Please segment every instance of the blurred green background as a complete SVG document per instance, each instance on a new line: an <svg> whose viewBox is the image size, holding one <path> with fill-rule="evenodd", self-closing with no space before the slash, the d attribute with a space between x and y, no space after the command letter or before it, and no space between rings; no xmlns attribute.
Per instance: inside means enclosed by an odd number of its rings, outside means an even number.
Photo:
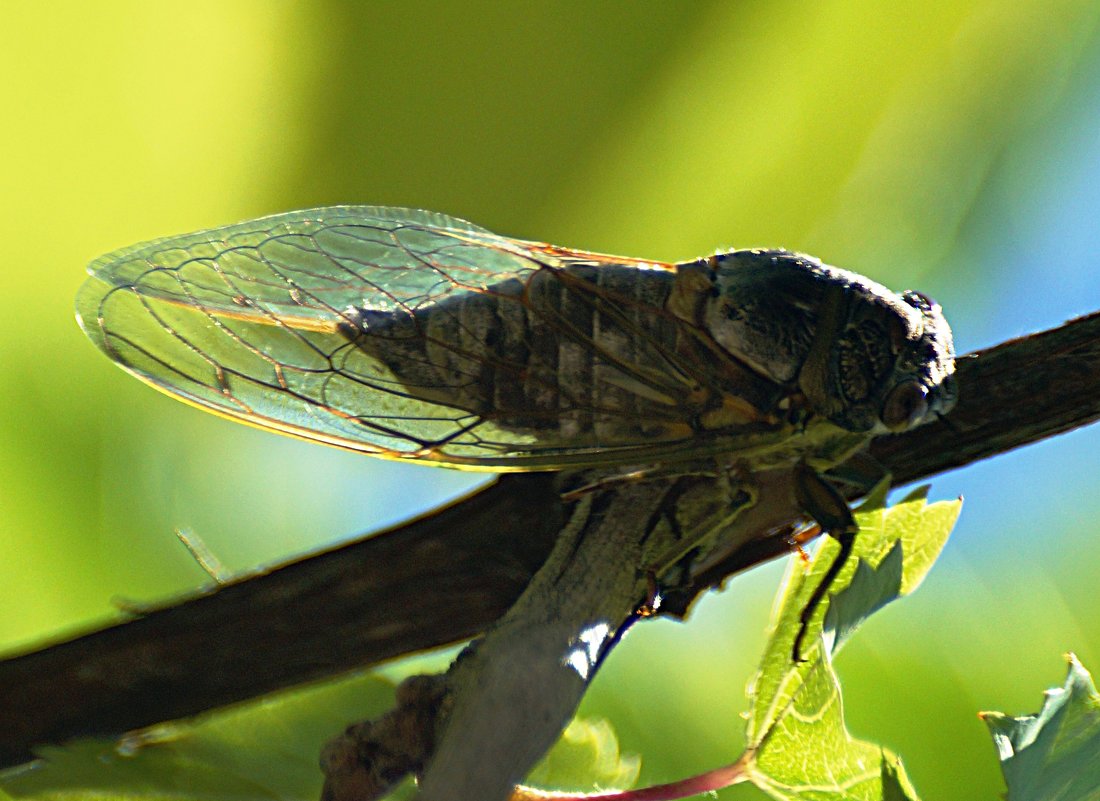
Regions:
<svg viewBox="0 0 1100 801"><path fill-rule="evenodd" d="M387 463L254 431L174 403L121 373L87 343L73 321L72 300L88 260L120 245L285 210L334 203L407 204L463 216L499 233L588 249L663 259L691 258L725 246L779 245L807 251L898 288L919 287L944 303L961 353L1100 308L1100 8L1094 0L889 3L854 0L779 2L494 3L192 2L11 3L0 31L2 311L0 325L0 649L12 653L110 619L115 599L151 601L195 587L207 579L172 535L176 527L190 528L233 570L275 562L400 519L459 494L476 479L455 472ZM1100 666L1097 531L1100 430L1084 430L936 479L932 497L967 496L962 519L940 563L916 597L877 617L839 658L851 729L900 751L918 790L928 799L993 798L1001 789L998 767L977 710L1035 711L1043 688L1061 683L1065 650ZM668 780L727 761L740 749L745 684L753 669L782 565L771 565L708 597L687 626L661 622L639 626L603 671L583 709L611 717L626 749L643 754L643 782ZM763 797L751 787L722 792L723 799Z"/></svg>

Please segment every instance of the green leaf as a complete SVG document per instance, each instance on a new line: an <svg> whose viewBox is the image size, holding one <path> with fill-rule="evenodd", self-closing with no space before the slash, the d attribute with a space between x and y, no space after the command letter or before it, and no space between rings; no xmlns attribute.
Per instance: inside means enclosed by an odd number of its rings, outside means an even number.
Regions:
<svg viewBox="0 0 1100 801"><path fill-rule="evenodd" d="M103 800L108 799L217 799L221 801L292 801L319 798L322 780L318 759L323 743L354 721L379 715L393 703L393 683L372 675L283 694L259 703L210 716L196 723L182 723L159 726L123 740L83 740L63 746L39 749L40 763L0 774L0 800L4 790L15 798Z"/></svg>
<svg viewBox="0 0 1100 801"><path fill-rule="evenodd" d="M578 718L571 722L557 743L528 777L527 783L537 786L588 790L595 786L603 789L632 787L637 780L640 769L640 758L632 755L623 756L620 752L617 738L609 722L602 719L588 719Z"/></svg>
<svg viewBox="0 0 1100 801"><path fill-rule="evenodd" d="M984 712L980 715L990 729L1001 763L1008 791L1008 801L1097 801L1100 797L1100 699L1091 676L1074 655L1070 654L1067 677L1062 687L1046 691L1042 708L1038 713L1021 717L1010 717L998 712Z"/></svg>
<svg viewBox="0 0 1100 801"><path fill-rule="evenodd" d="M919 489L888 510L884 507L885 485L876 489L855 515L859 528L851 558L834 583L829 601L811 619L803 649L807 662L793 662L792 647L799 628L801 612L840 548L832 539L823 542L809 571L796 564L787 580L770 639L750 691L751 706L747 728L746 774L751 781L776 799L896 801L917 798L898 757L877 745L853 739L845 727L839 682L832 666L832 656L868 616L898 597L913 591L925 576L944 545L958 515L961 501L926 504L926 488Z"/></svg>

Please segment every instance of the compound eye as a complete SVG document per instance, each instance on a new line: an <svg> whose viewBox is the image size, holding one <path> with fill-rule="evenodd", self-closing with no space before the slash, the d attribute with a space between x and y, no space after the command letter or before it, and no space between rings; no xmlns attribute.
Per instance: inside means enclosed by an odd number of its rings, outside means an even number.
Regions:
<svg viewBox="0 0 1100 801"><path fill-rule="evenodd" d="M928 411L927 390L920 382L910 380L900 384L890 391L883 405L881 416L882 423L891 431L896 432L907 430L922 421Z"/></svg>

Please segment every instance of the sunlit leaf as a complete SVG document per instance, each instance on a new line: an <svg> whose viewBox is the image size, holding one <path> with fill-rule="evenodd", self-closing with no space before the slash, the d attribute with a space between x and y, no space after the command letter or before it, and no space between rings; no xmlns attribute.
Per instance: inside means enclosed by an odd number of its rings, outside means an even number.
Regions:
<svg viewBox="0 0 1100 801"><path fill-rule="evenodd" d="M527 782L533 785L558 788L590 789L594 786L601 788L623 788L632 786L637 780L640 769L640 760L637 756L621 754L618 741L611 724L607 720L578 718L571 722L557 743L528 777Z"/></svg>
<svg viewBox="0 0 1100 801"><path fill-rule="evenodd" d="M1042 709L1038 713L1015 718L998 712L984 712L981 716L990 729L1008 788L1007 801L1095 801L1100 798L1100 699L1090 674L1071 653L1067 676L1063 686L1045 691Z"/></svg>
<svg viewBox="0 0 1100 801"><path fill-rule="evenodd" d="M793 662L792 646L800 624L801 610L835 557L839 546L828 540L823 543L809 572L797 565L790 576L776 618L776 625L750 692L752 704L747 732L747 776L761 789L778 799L865 799L869 801L917 798L897 756L877 745L852 739L845 726L839 682L832 666L832 656L867 617L882 606L916 588L942 548L959 513L960 501L926 504L926 489L918 490L890 509L883 507L885 488L880 486L855 515L860 528L851 560L836 580L828 608L815 615L809 626L805 662Z"/></svg>

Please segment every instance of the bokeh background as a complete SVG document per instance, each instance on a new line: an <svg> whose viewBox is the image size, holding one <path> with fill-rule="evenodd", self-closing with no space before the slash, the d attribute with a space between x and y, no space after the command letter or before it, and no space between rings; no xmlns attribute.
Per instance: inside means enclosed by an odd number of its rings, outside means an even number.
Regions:
<svg viewBox="0 0 1100 801"><path fill-rule="evenodd" d="M656 259L690 258L727 246L780 245L807 251L897 288L918 287L944 303L961 353L1100 308L1100 8L1094 0L718 2L542 3L134 2L8 4L0 28L0 243L0 533L0 649L9 654L112 619L117 599L151 602L207 581L172 533L177 526L193 530L230 569L244 570L325 546L443 503L476 481L457 472L380 462L252 430L195 411L151 391L115 369L85 340L73 320L72 299L90 258L131 242L296 208L350 202L424 207L464 217L503 234ZM979 709L1035 711L1043 688L1062 683L1066 650L1100 666L1098 503L1100 426L1058 438L934 480L933 497L967 496L962 519L940 563L917 595L876 617L839 658L852 730L897 749L925 799L994 798L1003 788ZM610 716L626 749L643 755L643 781L664 781L728 761L740 749L745 685L754 667L782 566L771 564L703 601L688 626L658 621L635 630L598 678L584 712ZM719 794L724 799L763 797L742 786Z"/></svg>

